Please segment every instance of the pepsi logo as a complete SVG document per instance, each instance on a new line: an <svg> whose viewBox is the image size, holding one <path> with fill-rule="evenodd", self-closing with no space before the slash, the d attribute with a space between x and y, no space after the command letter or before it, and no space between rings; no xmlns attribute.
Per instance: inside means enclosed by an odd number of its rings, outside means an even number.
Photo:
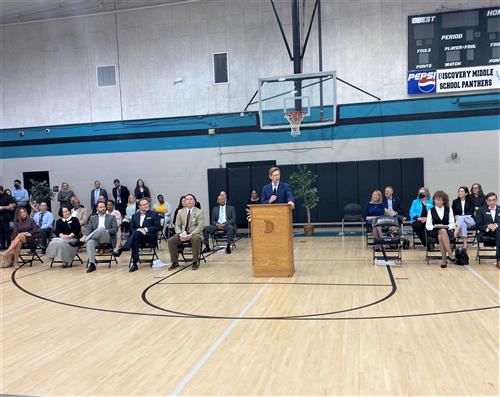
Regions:
<svg viewBox="0 0 500 397"><path fill-rule="evenodd" d="M432 77L428 76L423 76L418 82L418 87L421 92L426 93L432 92L435 89L436 85L435 78L433 75Z"/></svg>

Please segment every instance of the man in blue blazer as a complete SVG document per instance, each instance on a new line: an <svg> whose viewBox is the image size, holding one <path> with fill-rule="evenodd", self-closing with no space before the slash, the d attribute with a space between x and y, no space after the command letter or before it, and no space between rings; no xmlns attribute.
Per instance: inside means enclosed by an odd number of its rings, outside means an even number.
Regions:
<svg viewBox="0 0 500 397"><path fill-rule="evenodd" d="M130 234L125 244L116 251L112 251L114 256L119 257L123 251L132 250L132 265L129 269L129 272L133 272L139 269L137 265L139 258L139 243L156 243L157 233L160 228L160 219L157 213L149 209L150 206L149 199L144 198L139 201L139 211L134 214L133 215L130 222Z"/></svg>
<svg viewBox="0 0 500 397"><path fill-rule="evenodd" d="M288 183L282 182L280 180L280 169L277 167L272 167L269 171L269 178L271 179L271 183L264 186L262 190L261 199L261 204L283 203L287 203L294 208L294 199L291 187Z"/></svg>
<svg viewBox="0 0 500 397"><path fill-rule="evenodd" d="M387 186L384 192L385 196L383 200L384 207L395 212L400 216L402 216L403 215L400 200L397 198L393 197L394 190L393 190L392 186Z"/></svg>

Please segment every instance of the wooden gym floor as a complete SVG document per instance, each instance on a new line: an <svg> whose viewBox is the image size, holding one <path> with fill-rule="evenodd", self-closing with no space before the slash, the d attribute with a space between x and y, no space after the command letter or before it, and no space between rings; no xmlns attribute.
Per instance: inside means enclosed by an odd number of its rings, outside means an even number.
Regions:
<svg viewBox="0 0 500 397"><path fill-rule="evenodd" d="M499 272L491 261L464 267L451 265L441 270L438 261L426 266L423 248L403 251L404 265L390 267L371 264L371 249L365 248L361 237L296 237L294 241L296 274L290 279L252 279L250 244L248 239L239 240L233 254L213 253L197 272L187 267L175 272L141 266L136 273L127 273L128 253L123 253L118 266L99 265L96 273L86 274L81 264L65 270L59 266L49 269L48 261L15 271L1 269L1 394L38 396L87 395L284 395L499 395ZM169 263L168 251L163 241L159 258Z"/></svg>

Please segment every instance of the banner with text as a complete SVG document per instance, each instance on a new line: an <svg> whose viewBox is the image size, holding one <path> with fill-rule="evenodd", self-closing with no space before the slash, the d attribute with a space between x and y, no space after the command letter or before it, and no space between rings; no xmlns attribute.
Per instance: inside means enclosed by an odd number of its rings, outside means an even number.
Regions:
<svg viewBox="0 0 500 397"><path fill-rule="evenodd" d="M492 89L500 89L500 65L494 65L490 66L482 66L465 68L443 69L438 69L436 72L436 92L441 93L465 91Z"/></svg>

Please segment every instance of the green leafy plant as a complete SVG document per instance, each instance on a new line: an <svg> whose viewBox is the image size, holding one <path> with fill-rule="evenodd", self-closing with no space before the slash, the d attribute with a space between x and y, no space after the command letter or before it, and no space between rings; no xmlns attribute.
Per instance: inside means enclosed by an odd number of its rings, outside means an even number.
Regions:
<svg viewBox="0 0 500 397"><path fill-rule="evenodd" d="M54 197L54 193L47 182L48 181L37 181L30 178L31 186L31 201L38 203L44 201L50 203L53 197Z"/></svg>
<svg viewBox="0 0 500 397"><path fill-rule="evenodd" d="M316 186L317 175L313 174L312 171L308 170L306 166L298 166L298 170L293 173L290 177L290 182L292 186L294 194L297 198L301 199L306 210L307 216L307 224L311 226L311 209L316 207L319 201L318 191Z"/></svg>

